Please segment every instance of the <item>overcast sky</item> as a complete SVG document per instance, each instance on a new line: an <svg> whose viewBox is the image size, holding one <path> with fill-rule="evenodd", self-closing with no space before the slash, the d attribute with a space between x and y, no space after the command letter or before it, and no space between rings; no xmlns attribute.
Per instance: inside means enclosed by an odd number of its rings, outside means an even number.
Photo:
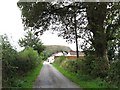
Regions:
<svg viewBox="0 0 120 90"><path fill-rule="evenodd" d="M18 40L22 37L23 37L25 33L22 23L21 16L21 12L17 6L17 1L19 0L1 0L0 5L0 32L1 36L3 34L7 34L10 39L10 41L13 45L13 46L17 48L17 50L21 50L21 49L18 44ZM47 31L41 38L42 41L44 45L62 45L69 46L72 50L76 50L75 43L73 44L69 44L63 39L61 38L63 37L57 37L57 34L51 34L51 33Z"/></svg>

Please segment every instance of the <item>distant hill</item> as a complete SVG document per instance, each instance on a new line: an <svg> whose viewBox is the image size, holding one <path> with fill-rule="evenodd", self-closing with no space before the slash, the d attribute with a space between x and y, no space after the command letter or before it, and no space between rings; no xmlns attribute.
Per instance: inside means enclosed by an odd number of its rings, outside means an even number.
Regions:
<svg viewBox="0 0 120 90"><path fill-rule="evenodd" d="M67 46L57 45L45 45L46 48L45 51L48 51L53 53L59 51L66 51L68 52L72 49L71 48Z"/></svg>

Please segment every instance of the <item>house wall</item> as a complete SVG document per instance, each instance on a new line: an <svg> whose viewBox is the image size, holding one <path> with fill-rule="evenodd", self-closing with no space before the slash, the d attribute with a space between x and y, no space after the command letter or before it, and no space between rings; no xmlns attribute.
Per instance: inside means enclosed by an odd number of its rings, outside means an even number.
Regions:
<svg viewBox="0 0 120 90"><path fill-rule="evenodd" d="M68 59L76 59L78 57L76 56L64 56ZM79 56L79 58L83 59L85 57L83 56ZM54 58L57 58L61 56L59 56L54 56Z"/></svg>

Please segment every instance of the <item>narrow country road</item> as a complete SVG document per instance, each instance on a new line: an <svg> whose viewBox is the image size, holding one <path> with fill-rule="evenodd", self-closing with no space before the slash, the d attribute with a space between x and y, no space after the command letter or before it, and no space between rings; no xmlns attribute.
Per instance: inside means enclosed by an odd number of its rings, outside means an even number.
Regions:
<svg viewBox="0 0 120 90"><path fill-rule="evenodd" d="M34 84L33 89L38 88L81 88L79 87L74 83L70 81L70 80L65 77L57 70L50 64L46 62L44 62L43 66L39 75L37 79Z"/></svg>

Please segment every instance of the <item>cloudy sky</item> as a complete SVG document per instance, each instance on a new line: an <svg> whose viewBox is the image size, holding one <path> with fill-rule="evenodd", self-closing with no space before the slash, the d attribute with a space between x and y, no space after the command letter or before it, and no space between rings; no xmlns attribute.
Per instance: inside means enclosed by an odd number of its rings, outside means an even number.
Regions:
<svg viewBox="0 0 120 90"><path fill-rule="evenodd" d="M18 44L18 40L22 37L24 36L25 32L23 28L21 17L21 12L17 6L17 1L19 0L1 0L0 5L0 32L1 36L3 34L7 34L10 40L10 41L13 45L13 46L17 48L17 50L21 50L21 49ZM41 39L44 45L62 45L69 46L71 49L76 50L75 47L75 43L73 44L68 44L65 40L60 37L57 37L57 34L50 34L52 33L48 31L46 32L45 32L43 36L42 35Z"/></svg>

